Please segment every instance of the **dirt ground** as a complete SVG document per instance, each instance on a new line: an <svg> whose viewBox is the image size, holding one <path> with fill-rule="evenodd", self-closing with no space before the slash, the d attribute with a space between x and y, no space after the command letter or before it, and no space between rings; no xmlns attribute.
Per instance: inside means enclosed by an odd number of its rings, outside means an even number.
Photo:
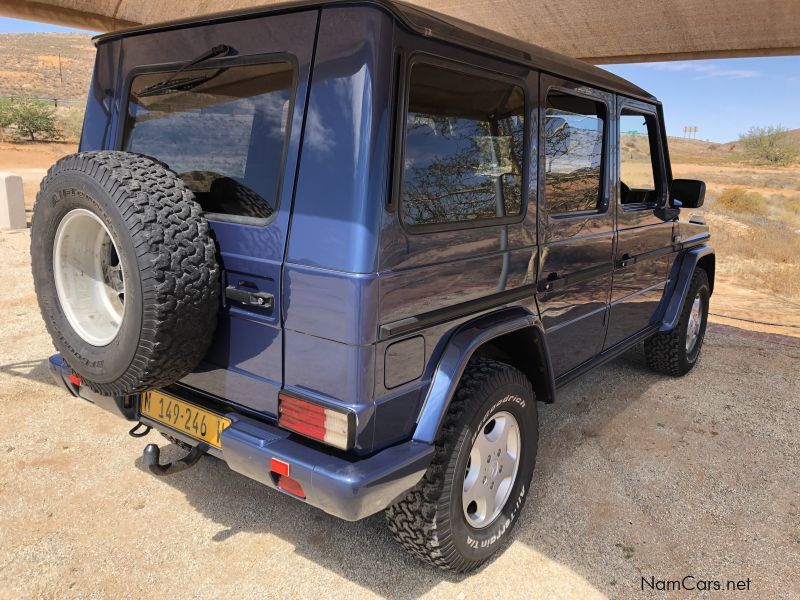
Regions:
<svg viewBox="0 0 800 600"><path fill-rule="evenodd" d="M0 598L203 597L234 594L238 597L415 597L638 598L654 595L641 590L642 578L672 579L750 580L750 591L741 597L789 599L800 596L800 416L800 339L711 325L700 365L684 379L666 378L647 372L637 351L592 373L562 391L556 405L542 406L539 457L531 495L509 546L481 571L466 577L445 574L408 557L390 538L380 514L357 523L345 523L230 471L224 463L205 457L196 468L166 479L156 478L141 468L141 451L147 441L161 442L156 433L141 441L125 435L130 425L60 390L51 381L45 361L53 349L39 317L29 271L27 231L0 233L1 278L0 381ZM696 591L657 597L694 597ZM176 456L177 448L167 447L164 454Z"/></svg>
<svg viewBox="0 0 800 600"><path fill-rule="evenodd" d="M0 142L0 172L9 172L22 176L27 219L30 223L33 205L41 181L50 166L61 157L76 151L78 146L73 143L24 143Z"/></svg>

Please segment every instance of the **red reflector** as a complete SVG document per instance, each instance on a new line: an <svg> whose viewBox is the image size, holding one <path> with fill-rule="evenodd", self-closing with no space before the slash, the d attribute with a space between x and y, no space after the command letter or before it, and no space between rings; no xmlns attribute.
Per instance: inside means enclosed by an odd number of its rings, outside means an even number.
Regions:
<svg viewBox="0 0 800 600"><path fill-rule="evenodd" d="M285 491L301 498L305 498L304 490L299 482L286 476L279 476L278 481L278 486Z"/></svg>
<svg viewBox="0 0 800 600"><path fill-rule="evenodd" d="M70 372L69 379L71 383L77 386L81 386L81 380L79 376L75 373L74 372Z"/></svg>
<svg viewBox="0 0 800 600"><path fill-rule="evenodd" d="M290 466L287 462L280 460L276 458L271 458L270 465L270 471L274 473L285 477L289 477L290 473Z"/></svg>

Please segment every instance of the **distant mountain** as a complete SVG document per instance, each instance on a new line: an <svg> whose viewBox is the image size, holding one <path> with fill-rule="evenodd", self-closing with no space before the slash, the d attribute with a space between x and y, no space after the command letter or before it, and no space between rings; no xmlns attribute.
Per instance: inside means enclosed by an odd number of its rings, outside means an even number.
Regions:
<svg viewBox="0 0 800 600"><path fill-rule="evenodd" d="M95 52L90 35L81 33L63 34L48 33L46 34L0 34L0 97L19 96L84 100L87 94L92 74Z"/></svg>

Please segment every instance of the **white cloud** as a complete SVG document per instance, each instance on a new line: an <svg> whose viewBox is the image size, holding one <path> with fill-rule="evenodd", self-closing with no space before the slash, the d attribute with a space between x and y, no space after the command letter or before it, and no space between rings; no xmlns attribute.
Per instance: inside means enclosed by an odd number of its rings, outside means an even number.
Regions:
<svg viewBox="0 0 800 600"><path fill-rule="evenodd" d="M333 130L322 123L322 118L320 113L313 105L309 110L307 117L304 142L308 144L313 149L324 154L329 152L335 145L334 134Z"/></svg>
<svg viewBox="0 0 800 600"><path fill-rule="evenodd" d="M680 61L676 62L668 62L646 63L640 66L662 71L675 72L684 72L695 75L691 78L696 80L716 78L727 79L741 79L757 77L761 75L759 71L748 69L736 69L726 68L718 64L714 63L687 61Z"/></svg>

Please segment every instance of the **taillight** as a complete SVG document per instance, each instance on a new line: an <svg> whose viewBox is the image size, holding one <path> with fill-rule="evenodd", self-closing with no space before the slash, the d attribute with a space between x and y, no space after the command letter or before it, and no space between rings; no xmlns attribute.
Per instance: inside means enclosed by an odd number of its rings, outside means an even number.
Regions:
<svg viewBox="0 0 800 600"><path fill-rule="evenodd" d="M348 414L325 407L281 393L279 397L279 411L278 426L342 449L348 449L349 443L349 421Z"/></svg>

